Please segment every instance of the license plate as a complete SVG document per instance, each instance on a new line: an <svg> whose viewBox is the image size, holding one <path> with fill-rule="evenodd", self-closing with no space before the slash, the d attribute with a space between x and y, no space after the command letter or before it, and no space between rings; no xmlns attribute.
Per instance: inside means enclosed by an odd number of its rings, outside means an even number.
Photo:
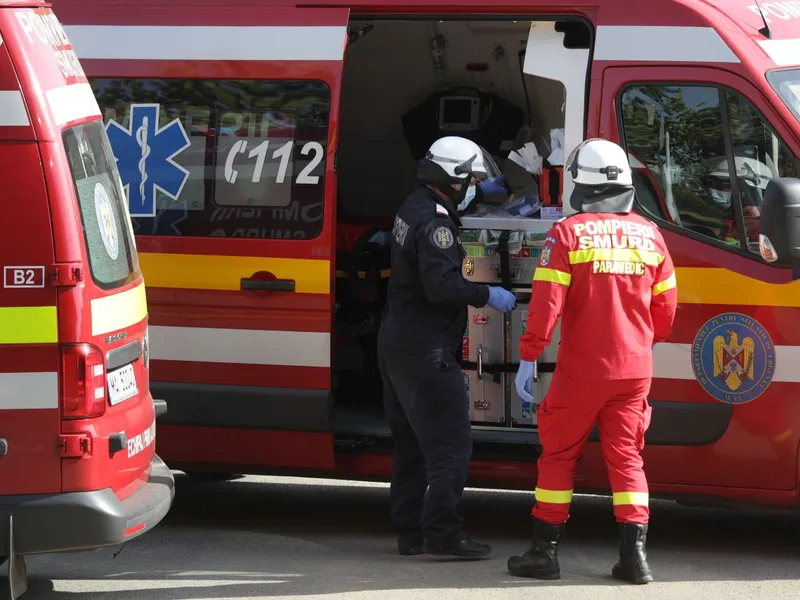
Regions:
<svg viewBox="0 0 800 600"><path fill-rule="evenodd" d="M107 373L107 379L109 398L109 403L113 406L139 394L133 365L131 364L111 372Z"/></svg>

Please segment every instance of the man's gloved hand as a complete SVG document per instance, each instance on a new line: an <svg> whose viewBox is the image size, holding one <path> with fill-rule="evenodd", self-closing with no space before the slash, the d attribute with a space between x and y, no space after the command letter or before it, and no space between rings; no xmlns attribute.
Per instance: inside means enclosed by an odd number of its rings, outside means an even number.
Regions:
<svg viewBox="0 0 800 600"><path fill-rule="evenodd" d="M506 313L515 307L516 303L515 297L512 293L501 287L496 286L492 286L488 289L490 293L488 303L490 307L502 313Z"/></svg>
<svg viewBox="0 0 800 600"><path fill-rule="evenodd" d="M515 379L515 385L518 395L524 400L528 402L532 402L532 382L534 370L533 362L525 361L521 361L520 366Z"/></svg>

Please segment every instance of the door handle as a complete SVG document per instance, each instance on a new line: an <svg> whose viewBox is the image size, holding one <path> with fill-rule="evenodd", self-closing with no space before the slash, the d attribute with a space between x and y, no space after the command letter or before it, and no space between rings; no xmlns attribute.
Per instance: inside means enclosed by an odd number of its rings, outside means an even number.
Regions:
<svg viewBox="0 0 800 600"><path fill-rule="evenodd" d="M273 291L280 291L295 292L295 280L291 279L281 279L268 281L262 280L257 280L246 278L241 278L241 290L248 290Z"/></svg>

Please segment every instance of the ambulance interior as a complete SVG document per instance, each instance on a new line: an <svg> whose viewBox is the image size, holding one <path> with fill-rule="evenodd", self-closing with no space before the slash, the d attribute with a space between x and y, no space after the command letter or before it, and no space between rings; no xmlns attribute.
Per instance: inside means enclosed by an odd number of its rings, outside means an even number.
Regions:
<svg viewBox="0 0 800 600"><path fill-rule="evenodd" d="M565 115L573 116L572 135L582 136L591 30L584 22L537 22L532 30L532 21L421 21L374 20L350 22L342 86L337 164L338 182L337 219L338 237L334 349L335 392L334 415L337 433L348 441L389 436L382 404L382 386L377 367L376 342L389 274L388 238L395 212L416 184L416 164L433 141L444 135L463 135L477 141L493 159L495 166L516 187L538 188L538 175L507 159L512 150L534 146L541 165L562 164ZM510 432L509 425L499 428L494 414L473 419L474 428ZM568 99L567 86L576 91ZM506 397L514 385L506 383ZM530 74L539 70L550 77ZM534 434L535 426L524 430ZM504 377L513 382L513 373Z"/></svg>

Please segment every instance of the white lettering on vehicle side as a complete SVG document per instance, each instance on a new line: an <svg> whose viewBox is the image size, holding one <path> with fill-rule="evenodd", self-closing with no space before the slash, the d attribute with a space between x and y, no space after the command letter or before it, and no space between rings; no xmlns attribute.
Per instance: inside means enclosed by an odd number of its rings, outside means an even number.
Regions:
<svg viewBox="0 0 800 600"><path fill-rule="evenodd" d="M141 433L128 439L127 452L128 458L132 458L146 449L155 441L156 427L155 420L150 427Z"/></svg>
<svg viewBox="0 0 800 600"><path fill-rule="evenodd" d="M22 31L30 44L41 43L49 46L53 49L56 61L65 79L84 78L85 74L81 64L70 43L62 26L52 11L42 14L27 10L17 10L15 15Z"/></svg>
<svg viewBox="0 0 800 600"><path fill-rule="evenodd" d="M788 20L800 17L800 1L795 0L793 1L783 1L767 3L762 3L760 6L756 4L747 6L748 9L757 15L761 13L768 24L774 21L771 17L781 20Z"/></svg>

